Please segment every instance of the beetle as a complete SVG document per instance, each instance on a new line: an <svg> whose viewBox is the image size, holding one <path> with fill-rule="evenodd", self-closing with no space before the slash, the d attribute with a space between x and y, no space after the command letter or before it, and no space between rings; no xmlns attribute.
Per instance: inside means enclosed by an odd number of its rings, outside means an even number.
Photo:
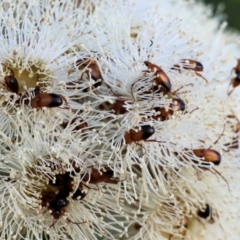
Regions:
<svg viewBox="0 0 240 240"><path fill-rule="evenodd" d="M153 135L155 131L154 127L153 127L149 125L142 125L139 130L135 128L136 129L131 129L127 132L126 132L124 136L125 142L127 144L131 144L133 142L138 142L142 140L146 140Z"/></svg>
<svg viewBox="0 0 240 240"><path fill-rule="evenodd" d="M207 82L208 82L207 79L202 76L199 72L203 72L204 68L202 63L192 59L183 59L179 62L183 64L183 69L187 70L191 70L195 72L196 75L202 78ZM180 67L179 64L175 64L173 68L172 69L180 71Z"/></svg>
<svg viewBox="0 0 240 240"><path fill-rule="evenodd" d="M173 102L169 104L169 108L167 109L163 107L158 107L154 108L155 111L160 113L160 114L152 116L153 119L161 121L164 121L169 118L169 116L173 115L174 111L184 111L185 109L185 102L184 104L183 100L177 98L173 98L172 100Z"/></svg>
<svg viewBox="0 0 240 240"><path fill-rule="evenodd" d="M231 94L234 90L234 89L240 85L240 79L236 77L235 77L233 78L232 78L228 88L228 92L227 93L229 97ZM229 88L231 84L232 86L232 90L229 91Z"/></svg>
<svg viewBox="0 0 240 240"><path fill-rule="evenodd" d="M150 72L154 72L155 77L156 76L153 81L154 81L157 86L161 86L163 90L164 95L165 94L169 92L170 92L172 85L166 73L160 67L155 64L152 63L148 61L144 61L144 64L148 67L148 71ZM154 86L153 85L153 90L155 90Z"/></svg>
<svg viewBox="0 0 240 240"><path fill-rule="evenodd" d="M82 200L87 194L84 192L82 187L84 186L89 189L100 190L99 189L98 184L101 183L116 184L120 181L118 178L114 178L114 173L113 169L109 166L105 166L101 171L98 169L91 167L91 172L87 172L86 174L82 175L80 183L75 191L72 195L72 199L77 200L81 199ZM97 189L96 188L92 188L87 185L88 183L93 184L97 186Z"/></svg>
<svg viewBox="0 0 240 240"><path fill-rule="evenodd" d="M66 98L61 95L55 94L56 93L51 93L41 92L41 89L38 87L37 87L34 89L35 95L32 99L31 97L30 103L32 108L39 108L48 107L46 108L58 107L62 105L64 101L67 104Z"/></svg>
<svg viewBox="0 0 240 240"><path fill-rule="evenodd" d="M201 164L207 166L210 164L208 163L213 163L215 165L219 165L221 162L221 157L220 153L215 150L211 149L211 147L207 148L206 150L206 148L194 149L192 151L194 155L200 158L204 158L204 162ZM225 130L225 124L222 132L217 139L213 144L214 145L216 144L223 135Z"/></svg>
<svg viewBox="0 0 240 240"><path fill-rule="evenodd" d="M66 208L69 204L69 202L67 199L67 195L63 192L58 192L60 193L56 194L55 198L49 202L49 207L48 207L51 212L51 214L53 217L53 223L48 227L53 227L59 219L63 216L66 211L65 207ZM76 223L72 221L68 218L66 218L66 221L75 224L79 224L86 223L86 221L78 223Z"/></svg>
<svg viewBox="0 0 240 240"><path fill-rule="evenodd" d="M204 158L204 162L210 163L209 162L214 164L215 165L219 165L221 162L221 157L220 153L212 149L195 149L193 150L192 150L195 156L199 157L200 158Z"/></svg>
<svg viewBox="0 0 240 240"><path fill-rule="evenodd" d="M78 187L74 192L73 191L73 178L74 172L66 172L62 174L56 174L55 177L54 182L52 179L49 181L49 185L54 186L58 189L57 190L62 192L62 195L60 196L63 196L63 192L64 193L66 197L70 195L70 192L73 192L73 194L72 195L72 199L77 200L80 196L82 200L86 195L82 190L82 184L80 183ZM79 167L78 167L74 170L77 172L79 172ZM74 168L75 168L74 163L72 163Z"/></svg>
<svg viewBox="0 0 240 240"><path fill-rule="evenodd" d="M86 70L84 72L80 77L81 80L81 78L84 73L88 73L90 76L95 82L93 85L94 88L101 86L103 80L100 69L98 65L95 60L93 60L89 58L88 59L84 58L85 59L81 59L77 60L76 65L77 66L81 68L86 68ZM85 92L89 89L85 89L83 91Z"/></svg>
<svg viewBox="0 0 240 240"><path fill-rule="evenodd" d="M112 103L107 102L107 101L99 105L99 109L102 110L111 110L111 112L112 112L116 115L124 114L128 112L125 106L124 105L126 102L127 101L121 98L119 98L114 100L114 103L110 104Z"/></svg>
<svg viewBox="0 0 240 240"><path fill-rule="evenodd" d="M189 59L184 59L182 60L185 64L187 64L182 67L187 70L192 70L196 72L202 72L204 69L203 65L201 65L203 64L195 60Z"/></svg>
<svg viewBox="0 0 240 240"><path fill-rule="evenodd" d="M5 83L3 85L11 92L18 94L19 90L19 85L17 80L14 76L14 74L13 70L4 64L2 62L2 65L10 70L11 74L12 75L5 76L4 79Z"/></svg>
<svg viewBox="0 0 240 240"><path fill-rule="evenodd" d="M80 196L82 200L86 195L80 188L81 184L79 186L77 190L71 195L70 193L72 192L73 184L72 182L73 178L71 175L73 173L69 172L65 172L65 173L55 175L55 179L56 179L53 183L52 179L49 183L50 186L42 193L42 206L48 208L48 209L53 217L53 223L49 227L53 227L58 220L63 216L66 211L66 208L69 204L69 200L67 199L71 196L73 200L78 200ZM67 218L66 217L66 221L75 224L81 224L86 222L87 221L84 222L76 223Z"/></svg>
<svg viewBox="0 0 240 240"><path fill-rule="evenodd" d="M59 174L55 175L55 179L54 180L50 180L49 183L50 185L55 186L60 186L67 185L70 180L71 182L71 179L70 172L67 172L63 174Z"/></svg>
<svg viewBox="0 0 240 240"><path fill-rule="evenodd" d="M84 129L85 131L87 127L88 129L88 125L87 122L83 121L83 120L78 123L80 124L75 124L78 119L81 117L77 117L73 118L70 122L65 122L60 125L64 128L66 128L69 124L72 125L74 124L76 125L73 129L73 131L78 131L80 130L84 132Z"/></svg>
<svg viewBox="0 0 240 240"><path fill-rule="evenodd" d="M95 60L89 59L79 59L78 61L77 59L76 65L78 66L87 67L86 73L87 72L89 72L91 77L94 81L96 81L100 79L102 79L102 77L100 69Z"/></svg>
<svg viewBox="0 0 240 240"><path fill-rule="evenodd" d="M221 162L221 157L220 153L212 149L208 148L209 149L193 149L192 151L194 155L200 158L203 158L203 162L201 162L202 169L203 168L206 166L210 166L210 163L214 164L216 166L220 164ZM230 189L227 180L222 176L220 172L218 172L215 168L211 168L210 171L213 171L223 179L226 183L228 187L228 188L230 192Z"/></svg>
<svg viewBox="0 0 240 240"><path fill-rule="evenodd" d="M114 174L114 171L110 168L112 167L106 166L104 170L100 172L99 169L92 168L92 170L90 174L88 173L84 175L83 180L83 181L88 182L92 184L105 183L116 184L120 181L119 180L118 178L113 178Z"/></svg>
<svg viewBox="0 0 240 240"><path fill-rule="evenodd" d="M236 78L240 80L240 59L237 59L237 64L233 69L234 73L235 71L236 77Z"/></svg>
<svg viewBox="0 0 240 240"><path fill-rule="evenodd" d="M237 59L237 65L231 70L237 75L233 78L232 78L230 83L229 86L229 88L231 84L232 86L233 87L231 91L230 92L228 88L228 96L232 94L230 93L232 93L234 89L240 85L240 59Z"/></svg>
<svg viewBox="0 0 240 240"><path fill-rule="evenodd" d="M78 187L74 192L71 197L72 197L73 200L80 200L81 198L81 200L87 195L82 189L82 184L80 183Z"/></svg>
<svg viewBox="0 0 240 240"><path fill-rule="evenodd" d="M197 160L191 159L192 162L198 164L198 168L200 168L203 170L208 170L215 173L222 178L225 182L227 186L229 191L230 191L230 189L227 181L221 173L213 167L210 165L212 164L216 166L218 166L221 162L221 155L218 151L211 149L211 147L207 148L203 148L188 150L190 149L185 149L188 153L190 150L190 155L200 158L203 158L199 165L199 160ZM215 142L212 144L214 145L217 143L223 134L225 130L225 124L222 132ZM184 156L183 156L179 158L181 159L179 160L185 161L189 161L188 157Z"/></svg>
<svg viewBox="0 0 240 240"><path fill-rule="evenodd" d="M209 204L205 204L204 208L201 208L197 210L197 214L200 218L207 219L209 223L214 223L213 215L213 211L211 206Z"/></svg>
<svg viewBox="0 0 240 240"><path fill-rule="evenodd" d="M224 146L225 146L229 149L238 149L239 145L239 143L238 136L234 137L233 138L230 142L224 144ZM238 118L233 114L234 115L229 115L226 117L230 119L234 119L238 122L234 125L236 126L232 126L233 129L232 129L235 133L239 133L240 131L240 122ZM231 122L228 123L231 124Z"/></svg>
<svg viewBox="0 0 240 240"><path fill-rule="evenodd" d="M55 224L65 212L65 207L67 207L69 203L66 196L60 192L61 193L58 193L54 199L50 201L49 206L49 210L50 210L52 215L54 219L54 220L51 226L50 227L54 226Z"/></svg>
<svg viewBox="0 0 240 240"><path fill-rule="evenodd" d="M121 98L118 99L117 98L115 102L112 106L112 112L113 110L114 114L118 115L119 114L123 114L127 113L127 110L124 106L124 105L126 101L123 99L119 99Z"/></svg>
<svg viewBox="0 0 240 240"><path fill-rule="evenodd" d="M142 228L142 224L141 226L140 224L136 222L133 227L135 227L133 228L138 231Z"/></svg>

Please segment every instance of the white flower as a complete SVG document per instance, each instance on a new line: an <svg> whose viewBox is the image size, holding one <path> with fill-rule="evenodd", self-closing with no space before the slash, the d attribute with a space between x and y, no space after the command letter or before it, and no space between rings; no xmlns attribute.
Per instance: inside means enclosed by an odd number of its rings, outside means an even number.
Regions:
<svg viewBox="0 0 240 240"><path fill-rule="evenodd" d="M39 115L30 115L25 111L19 113L15 123L19 128L18 143L13 143L3 136L1 139L1 204L1 237L8 236L7 240L15 237L18 239L22 236L26 238L31 236L35 239L41 239L50 233L52 239L66 238L68 236L75 240L78 237L89 239L97 239L96 237L104 234L110 238L111 234L110 229L114 229L104 222L102 218L109 217L112 221L115 218L110 214L120 212L118 206L111 201L113 195L117 195L116 190L105 189L112 195L100 193L100 186L93 184L88 185L88 176L84 174L92 170L89 162L83 158L89 158L91 151L91 147L85 146L82 152L78 150L81 144L70 134L71 128L62 135L62 131L57 131L56 127L61 123L61 118L56 119L56 116L47 115L45 119ZM30 126L34 121L34 127ZM90 166L86 165L84 171L84 163ZM85 184L81 180L83 177Z"/></svg>
<svg viewBox="0 0 240 240"><path fill-rule="evenodd" d="M238 138L236 128L238 121L237 109L239 89L235 85L231 95L228 89L231 77L236 77L236 72L230 73L236 65L235 55L239 50L237 36L225 33L225 23L219 24L222 18L211 19L205 6L194 1L80 1L41 1L35 3L18 1L14 4L2 3L1 8L0 56L2 89L1 94L0 168L1 182L1 226L0 235L2 239L100 239L162 239L177 238L196 239L201 238L238 239L240 234L235 226L239 219L231 200L239 199L239 188L236 183L238 178L234 171L239 167L232 148L236 147ZM214 231L220 231L215 237Z"/></svg>
<svg viewBox="0 0 240 240"><path fill-rule="evenodd" d="M121 236L124 239L165 239L169 237L172 239L182 239L182 237L189 239L212 239L213 234L216 239L237 239L240 233L234 223L240 217L236 214L239 210L236 204L239 194L239 189L235 186L239 180L238 172L233 173L232 168L223 164L221 169L223 175L219 175L214 176L208 173L200 173L196 174L196 171L192 169L182 169L181 173L188 179L188 182L178 177L171 180L177 182L178 186L169 186L168 190L174 192L174 196L167 198L160 197L164 194L160 188L157 194L149 190L147 195L141 194L139 199L135 200L128 204L124 204L123 208L127 214L125 223L127 227ZM137 179L135 185L138 192L142 192L142 186L144 183L141 179ZM232 165L236 170L239 169L239 164L235 161ZM165 174L166 179L170 182L173 175ZM219 181L223 176L228 183Z"/></svg>

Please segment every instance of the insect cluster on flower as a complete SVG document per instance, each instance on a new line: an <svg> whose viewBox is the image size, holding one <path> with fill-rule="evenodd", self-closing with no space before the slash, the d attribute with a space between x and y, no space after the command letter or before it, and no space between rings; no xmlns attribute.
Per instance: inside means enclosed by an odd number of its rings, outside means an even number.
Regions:
<svg viewBox="0 0 240 240"><path fill-rule="evenodd" d="M240 82L240 59L237 59L237 65L231 70L234 71L235 77L231 79L230 85L228 86L232 86L232 88L230 91L228 88L228 96L230 96L234 89L239 86Z"/></svg>
<svg viewBox="0 0 240 240"><path fill-rule="evenodd" d="M46 187L41 194L41 203L42 207L48 208L54 219L53 223L48 227L53 227L57 220L61 218L64 214L66 210L65 208L69 205L69 199L77 201L81 201L87 196L86 189L99 190L98 184L102 183L107 184L107 183L114 184L118 183L119 179L114 177L114 171L110 167L106 166L105 169L98 169L91 167L89 173L84 174L80 174L80 167L76 167L74 164L74 172L67 172L54 175L54 179L49 179L49 183ZM67 218L66 221L70 223L81 224L87 222L76 223ZM82 181L76 181L76 177ZM75 186L75 182L77 182L77 186ZM54 173L54 169L52 169L53 174ZM58 171L60 169L56 169Z"/></svg>
<svg viewBox="0 0 240 240"><path fill-rule="evenodd" d="M197 40L195 29L200 31L195 23L191 28L192 18L184 15L192 11L186 10L179 18L173 10L171 1L163 1L163 7L155 0L148 6L148 1L76 1L44 1L32 2L27 0L10 4L6 3L0 4L2 35L7 51L1 51L0 128L0 188L1 192L0 239L31 239L35 240L84 239L88 240L109 239L132 240L157 239L195 239L194 228L208 234L208 228L221 224L224 210L229 221L233 221L229 207L238 196L230 192L234 186L230 173L234 167L232 150L238 148L239 126L237 111L236 102L227 102L234 89L239 85L240 69L240 59L233 69L235 75L231 81L232 90L228 91L213 81L224 76L226 51L224 47L220 47L222 55L208 54L209 42L205 40L205 31ZM215 33L212 38L220 41Z"/></svg>

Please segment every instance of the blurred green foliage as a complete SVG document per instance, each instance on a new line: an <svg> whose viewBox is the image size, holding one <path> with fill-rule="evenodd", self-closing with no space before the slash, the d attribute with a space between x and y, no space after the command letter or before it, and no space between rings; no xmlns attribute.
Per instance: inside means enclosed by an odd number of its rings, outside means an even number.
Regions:
<svg viewBox="0 0 240 240"><path fill-rule="evenodd" d="M214 10L216 11L219 4L224 4L225 7L224 12L226 14L228 23L230 28L236 29L240 31L240 0L204 0L204 2L213 4L214 6Z"/></svg>

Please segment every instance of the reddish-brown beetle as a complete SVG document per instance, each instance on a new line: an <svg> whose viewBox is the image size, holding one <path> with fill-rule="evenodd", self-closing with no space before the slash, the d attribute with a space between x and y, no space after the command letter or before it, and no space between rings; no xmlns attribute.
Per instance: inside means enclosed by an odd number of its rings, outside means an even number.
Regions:
<svg viewBox="0 0 240 240"><path fill-rule="evenodd" d="M200 218L207 219L209 223L214 223L213 212L213 211L212 207L208 204L206 204L204 208L198 209L197 214Z"/></svg>
<svg viewBox="0 0 240 240"><path fill-rule="evenodd" d="M193 150L192 150L195 156L199 157L200 158L204 158L204 162L210 163L209 162L214 164L215 165L219 165L221 162L221 156L217 151L210 149L195 149Z"/></svg>
<svg viewBox="0 0 240 240"><path fill-rule="evenodd" d="M88 173L84 175L83 180L84 181L93 184L97 185L99 183L104 183L117 184L120 180L117 178L113 178L114 176L114 172L112 168L108 166L107 166L101 171L98 169L92 168L92 170L90 174Z"/></svg>
<svg viewBox="0 0 240 240"><path fill-rule="evenodd" d="M234 89L240 85L240 59L237 59L237 63L236 67L235 67L231 70L234 71L236 75L234 78L233 77L229 85L229 88L231 84L232 85L232 89L230 92L228 89L228 95L230 95L233 91Z"/></svg>
<svg viewBox="0 0 240 240"><path fill-rule="evenodd" d="M77 200L82 200L87 194L83 191L81 182L78 186L78 187L74 192L72 196L72 199Z"/></svg>
<svg viewBox="0 0 240 240"><path fill-rule="evenodd" d="M199 72L203 72L204 68L202 64L202 63L199 62L195 60L189 59L183 59L180 61L183 65L183 69L187 70L191 70L194 71L196 75L202 78L207 82L207 79L202 76ZM175 64L173 68L172 69L180 71L180 67L179 64Z"/></svg>
<svg viewBox="0 0 240 240"><path fill-rule="evenodd" d="M50 226L50 227L54 226L57 221L63 216L66 211L66 207L68 206L69 202L68 198L71 196L73 198L72 199L76 200L80 198L80 196L82 200L86 195L84 192L80 192L79 190L80 188L80 184L77 190L71 195L70 194L73 190L73 177L71 172L67 172L60 174L56 174L54 180L51 179L48 186L47 187L42 193L41 201L42 207L47 207L53 217L53 222ZM66 218L66 221L75 224L81 224L85 222L83 222L77 223L73 222L68 218Z"/></svg>
<svg viewBox="0 0 240 240"><path fill-rule="evenodd" d="M77 59L76 65L82 68L86 68L86 71L85 69L84 73L88 73L90 76L95 82L93 85L93 87L97 88L97 87L101 86L103 78L102 77L100 69L98 65L95 60L89 59L79 59L78 61ZM87 91L85 88L84 91ZM81 80L81 77L80 78Z"/></svg>
<svg viewBox="0 0 240 240"><path fill-rule="evenodd" d="M76 125L77 120L82 118L78 117L77 117L73 119L69 122L65 122L62 124L60 125L64 128L65 128L69 125L73 125L74 123L75 127L74 126L73 131L80 131L78 130L84 131L87 127L88 129L88 125L86 121L81 120L78 125L77 123Z"/></svg>
<svg viewBox="0 0 240 240"><path fill-rule="evenodd" d="M163 88L163 92L166 94L166 93L170 92L172 86L170 81L167 75L160 67L155 64L152 63L148 61L144 61L144 64L148 67L148 71L150 72L154 72L155 77L156 76L153 81L154 81L157 86L161 86Z"/></svg>
<svg viewBox="0 0 240 240"><path fill-rule="evenodd" d="M127 110L124 105L126 102L126 100L119 98L115 100L114 99L114 103L105 102L99 105L99 109L102 110L109 110L109 111L111 110L114 114L119 115L119 114L123 114L127 113Z"/></svg>
<svg viewBox="0 0 240 240"><path fill-rule="evenodd" d="M142 140L146 140L147 139L154 134L155 130L154 127L153 127L149 125L142 125L139 130L137 129L131 129L127 132L126 132L124 136L125 142L127 144L131 144L133 142L138 142Z"/></svg>
<svg viewBox="0 0 240 240"><path fill-rule="evenodd" d="M56 93L51 93L41 92L41 89L38 87L36 87L34 91L35 92L35 96L30 100L31 106L34 108L39 108L48 107L46 108L58 107L62 105L64 101L67 105L67 102L65 98L61 95L55 94Z"/></svg>
<svg viewBox="0 0 240 240"><path fill-rule="evenodd" d="M49 207L48 207L51 212L52 215L54 219L52 224L49 226L51 227L55 225L55 224L61 217L65 212L65 207L67 207L69 203L68 199L67 201L67 197L64 193L63 195L61 192L57 194L54 199L49 202Z"/></svg>
<svg viewBox="0 0 240 240"><path fill-rule="evenodd" d="M19 90L19 85L17 80L14 76L14 74L13 70L4 64L2 62L2 65L10 70L11 74L12 75L5 76L4 79L5 83L3 85L11 92L18 94Z"/></svg>
<svg viewBox="0 0 240 240"><path fill-rule="evenodd" d="M173 115L174 111L184 111L185 109L185 102L184 104L183 100L177 98L173 98L172 100L173 102L169 104L169 108L167 109L163 107L158 107L154 108L155 111L160 113L160 114L152 116L153 119L160 121L164 121L168 119L169 117L169 116Z"/></svg>

